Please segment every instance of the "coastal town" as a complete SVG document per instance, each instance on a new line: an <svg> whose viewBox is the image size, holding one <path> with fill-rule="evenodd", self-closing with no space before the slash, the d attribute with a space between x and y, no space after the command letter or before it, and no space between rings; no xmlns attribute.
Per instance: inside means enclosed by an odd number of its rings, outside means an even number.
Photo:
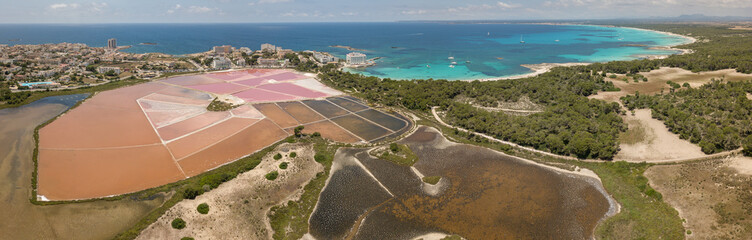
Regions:
<svg viewBox="0 0 752 240"><path fill-rule="evenodd" d="M357 67L366 66L373 63L366 59L366 55L359 52L352 52L346 55L346 59L341 59L327 52L307 50L298 52L267 43L261 45L257 51L247 47L235 47L228 45L216 46L205 52L183 55L173 55L158 53L130 53L121 51L131 46L117 46L117 39L107 39L107 47L93 47L79 43L67 43L32 45L0 45L0 89L12 92L61 90L100 85L108 82L132 78L141 79L149 79L186 73L215 71L231 69L260 68L293 68L299 71L310 71L321 66L332 63L348 67Z"/></svg>

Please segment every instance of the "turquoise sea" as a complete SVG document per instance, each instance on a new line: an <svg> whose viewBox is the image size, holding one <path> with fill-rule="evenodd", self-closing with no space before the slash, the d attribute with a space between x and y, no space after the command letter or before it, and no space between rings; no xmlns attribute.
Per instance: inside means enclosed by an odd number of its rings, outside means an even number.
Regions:
<svg viewBox="0 0 752 240"><path fill-rule="evenodd" d="M637 29L579 25L485 24L468 24L394 22L390 23L289 23L257 24L85 24L81 25L57 24L0 24L0 44L37 44L66 42L83 43L99 47L105 46L108 38L117 38L119 45L133 45L125 51L134 53L159 52L177 55L207 51L213 46L227 44L237 47L248 47L258 50L261 43L271 43L287 49L326 51L342 58L350 51L329 46L342 45L360 49L371 58L379 57L377 65L369 68L348 70L367 75L398 79L482 79L518 75L532 72L520 64L583 62L598 62L635 59L651 55L663 55L676 53L675 51L650 49L654 47L677 45L688 42L685 38ZM158 45L138 45L147 42Z"/></svg>

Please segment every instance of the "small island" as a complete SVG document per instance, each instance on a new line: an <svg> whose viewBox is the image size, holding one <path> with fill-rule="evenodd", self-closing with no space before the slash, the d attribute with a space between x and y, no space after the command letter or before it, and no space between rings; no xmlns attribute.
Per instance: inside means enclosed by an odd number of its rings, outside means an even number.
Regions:
<svg viewBox="0 0 752 240"><path fill-rule="evenodd" d="M138 44L140 45L157 45L157 43L151 42L144 42L142 43Z"/></svg>

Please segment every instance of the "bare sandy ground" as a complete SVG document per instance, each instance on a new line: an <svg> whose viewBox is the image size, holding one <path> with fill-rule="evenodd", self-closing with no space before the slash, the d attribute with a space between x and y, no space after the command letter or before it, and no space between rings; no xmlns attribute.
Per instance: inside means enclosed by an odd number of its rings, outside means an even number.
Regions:
<svg viewBox="0 0 752 240"><path fill-rule="evenodd" d="M752 31L752 27L748 26L735 26L731 28L728 29L735 30L741 30Z"/></svg>
<svg viewBox="0 0 752 240"><path fill-rule="evenodd" d="M628 123L630 128L635 128L638 124L643 126L642 128L646 131L644 141L632 144L620 144L621 151L615 156L614 160L622 160L632 162L657 162L699 157L707 156L702 152L700 147L688 141L680 139L678 135L670 132L662 122L651 117L651 110L647 109L640 109L635 111L635 117L628 113L623 119Z"/></svg>
<svg viewBox="0 0 752 240"><path fill-rule="evenodd" d="M611 101L619 101L620 97L632 94L638 91L642 94L654 94L658 93L662 90L668 94L670 88L666 82L672 81L682 85L685 83L689 83L691 87L695 88L707 83L714 78L719 79L723 77L726 81L733 81L752 80L752 74L745 74L737 72L735 69L730 69L707 72L694 73L690 71L678 68L670 68L664 67L648 72L641 72L642 75L648 78L648 82L641 82L636 83L630 78L628 83L621 80L625 75L617 74L617 79L606 78L606 81L610 81L622 91L614 92L599 92L598 94L590 96L590 98Z"/></svg>
<svg viewBox="0 0 752 240"><path fill-rule="evenodd" d="M179 239L183 237L192 237L196 239L271 239L272 231L269 224L267 214L271 207L282 202L299 198L303 187L307 183L319 172L324 168L313 160L314 151L311 145L291 144L282 144L274 151L264 157L262 162L254 169L240 175L236 178L221 185L217 188L198 197L194 200L184 200L171 208L153 224L143 231L137 239ZM171 221L179 216L187 222L186 228L179 230L171 228ZM196 207L202 203L207 203L210 208L210 213L203 215L197 212ZM279 171L279 177L273 181L266 180L264 175L275 170ZM284 157L279 160L273 160L273 155L280 151ZM288 168L283 170L278 167L281 162L289 162ZM289 152L297 152L297 158L289 158Z"/></svg>
<svg viewBox="0 0 752 240"><path fill-rule="evenodd" d="M752 157L746 157L739 155L731 157L727 159L727 162L728 166L736 170L738 173L748 175L752 175Z"/></svg>
<svg viewBox="0 0 752 240"><path fill-rule="evenodd" d="M533 72L525 74L503 77L495 78L481 79L465 80L468 81L476 81L474 80L483 81L491 81L502 80L519 79L533 77L547 72L556 67L566 67L575 66L588 65L591 63L541 63L539 64L524 64L519 66L527 68L533 71Z"/></svg>
<svg viewBox="0 0 752 240"><path fill-rule="evenodd" d="M749 216L748 210L750 204L748 199L752 198L752 185L748 185L752 179L751 175L739 174L741 170L735 166L740 164L740 161L746 161L746 170L749 174L751 159L747 158L742 160L732 157L730 158L672 165L662 165L650 167L645 173L651 186L663 195L663 199L678 211L681 218L685 220L684 226L688 230L687 239L749 239L752 234L752 220Z"/></svg>

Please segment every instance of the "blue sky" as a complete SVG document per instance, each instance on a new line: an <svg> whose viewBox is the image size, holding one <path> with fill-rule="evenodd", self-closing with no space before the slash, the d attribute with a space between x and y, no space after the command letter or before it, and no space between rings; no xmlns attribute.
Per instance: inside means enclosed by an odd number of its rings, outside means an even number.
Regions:
<svg viewBox="0 0 752 240"><path fill-rule="evenodd" d="M593 19L654 17L665 16L672 17L684 14L695 14L700 13L713 16L745 16L752 17L752 0L526 0L495 0L469 1L447 0L243 0L191 0L187 1L167 0L134 0L118 1L96 0L29 0L25 1L7 0L0 0L0 23L145 23L222 22L343 22L366 21L429 20L519 20L542 19Z"/></svg>

